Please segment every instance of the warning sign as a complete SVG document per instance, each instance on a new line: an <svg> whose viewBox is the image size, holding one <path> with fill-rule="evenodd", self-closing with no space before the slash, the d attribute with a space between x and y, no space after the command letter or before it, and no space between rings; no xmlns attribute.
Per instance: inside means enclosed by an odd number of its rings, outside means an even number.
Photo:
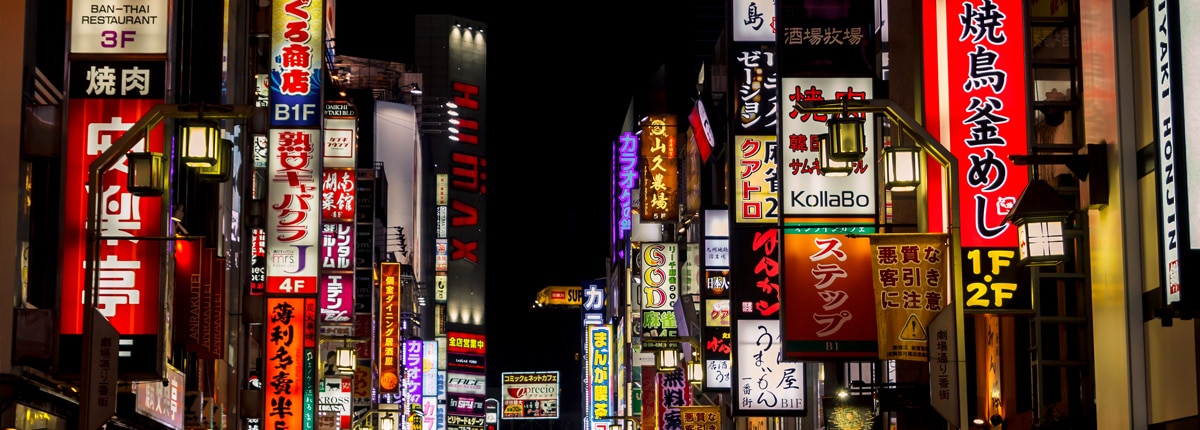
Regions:
<svg viewBox="0 0 1200 430"><path fill-rule="evenodd" d="M899 339L903 341L926 342L928 338L927 333L925 328L915 314L909 314L909 315L902 329L899 334Z"/></svg>

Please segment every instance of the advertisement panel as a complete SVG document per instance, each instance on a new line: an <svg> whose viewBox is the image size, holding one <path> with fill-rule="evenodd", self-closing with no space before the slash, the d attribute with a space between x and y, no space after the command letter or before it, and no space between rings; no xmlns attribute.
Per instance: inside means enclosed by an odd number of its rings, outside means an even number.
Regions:
<svg viewBox="0 0 1200 430"><path fill-rule="evenodd" d="M251 295L261 295L265 293L266 271L266 233L264 229L260 228L251 228L251 251L249 267L249 290Z"/></svg>
<svg viewBox="0 0 1200 430"><path fill-rule="evenodd" d="M782 168L782 190L780 200L784 215L824 216L853 215L874 215L876 210L876 172L874 160L878 158L875 148L875 123L864 113L848 114L865 118L864 131L866 152L862 159L853 163L853 171L847 176L827 176L823 174L819 152L820 136L828 133L826 122L833 115L800 113L796 106L799 101L852 100L858 101L872 99L872 78L841 78L783 77L782 92L788 96L781 125L782 138L787 144L782 146L779 164Z"/></svg>
<svg viewBox="0 0 1200 430"><path fill-rule="evenodd" d="M446 378L446 392L469 394L481 396L486 396L486 379L485 375L456 372L448 372Z"/></svg>
<svg viewBox="0 0 1200 430"><path fill-rule="evenodd" d="M424 342L420 339L408 339L404 341L404 353L403 364L405 372L405 377L402 394L408 404L420 404L423 393L423 378L422 371L424 354L423 350L424 346Z"/></svg>
<svg viewBox="0 0 1200 430"><path fill-rule="evenodd" d="M632 218L633 190L639 186L638 170L639 140L633 132L624 132L614 146L614 160L613 205L612 247L616 253L614 261L620 261L625 259L624 250L624 244L632 227Z"/></svg>
<svg viewBox="0 0 1200 430"><path fill-rule="evenodd" d="M875 2L871 0L840 0L829 7L814 7L809 2L779 2L775 11L777 20L771 24L778 29L777 47L780 59L780 74L784 76L817 75L834 76L870 76L878 71L875 65L878 48L875 44L875 32L879 31L876 21Z"/></svg>
<svg viewBox="0 0 1200 430"><path fill-rule="evenodd" d="M960 242L963 249L1016 247L1016 228L1003 221L1028 183L1027 167L1015 165L1009 156L1028 153L1028 121L1024 0L969 0L961 3L961 7L930 8L926 29L926 52L941 53L937 61L941 66L926 68L926 81L938 85L926 85L926 128L938 141L947 146L960 163L956 178L945 178L957 182L961 225ZM935 193L930 193L929 212L936 218L945 204ZM943 223L931 218L929 226L940 229Z"/></svg>
<svg viewBox="0 0 1200 430"><path fill-rule="evenodd" d="M655 375L656 397L652 399L654 407L657 411L657 428L663 430L683 430L681 407L692 405L692 391L683 369L676 369L669 372L658 371Z"/></svg>
<svg viewBox="0 0 1200 430"><path fill-rule="evenodd" d="M806 406L804 364L800 362L785 362L779 320L737 320L736 325L737 348L734 360L736 364L735 377L739 382L735 394L735 415L750 416L794 415L804 413Z"/></svg>
<svg viewBox="0 0 1200 430"><path fill-rule="evenodd" d="M72 2L70 22L70 54L167 54L168 25L171 19L168 0L87 0Z"/></svg>
<svg viewBox="0 0 1200 430"><path fill-rule="evenodd" d="M269 192L268 196L267 247L267 294L317 294L321 221L319 196L320 156L318 142L319 130L303 129L271 129L270 134L268 173Z"/></svg>
<svg viewBox="0 0 1200 430"><path fill-rule="evenodd" d="M752 136L740 135L734 137L734 159L733 178L735 189L734 197L735 223L776 223L780 215L777 168L777 137L773 135L758 135Z"/></svg>
<svg viewBox="0 0 1200 430"><path fill-rule="evenodd" d="M158 381L142 382L132 382L132 388L135 398L135 411L140 414L173 429L183 428L183 415L184 409L183 405L185 389L185 376L182 372L167 364L167 385Z"/></svg>
<svg viewBox="0 0 1200 430"><path fill-rule="evenodd" d="M584 280L581 291L584 298L581 302L580 306L583 316L583 324L587 325L598 324L602 324L606 321L605 292L605 281L602 279Z"/></svg>
<svg viewBox="0 0 1200 430"><path fill-rule="evenodd" d="M879 347L876 330L876 298L871 287L872 283L870 239L866 237L831 234L804 234L802 229L789 227L784 230L784 246L785 264L782 299L785 312L781 313L783 325L785 358L792 360L859 359L876 357Z"/></svg>
<svg viewBox="0 0 1200 430"><path fill-rule="evenodd" d="M353 277L352 271L344 273L321 273L321 296L319 314L323 332L328 325L349 326L353 324L353 306L354 302Z"/></svg>
<svg viewBox="0 0 1200 430"><path fill-rule="evenodd" d="M642 287L640 293L641 309L646 310L660 310L673 311L674 305L679 297L680 270L679 266L678 243L642 243Z"/></svg>
<svg viewBox="0 0 1200 430"><path fill-rule="evenodd" d="M321 245L320 252L322 273L333 271L349 273L354 270L355 232L355 226L352 222L328 220L322 224L321 235Z"/></svg>
<svg viewBox="0 0 1200 430"><path fill-rule="evenodd" d="M286 0L272 2L272 23L270 64L270 127L320 127L321 92L324 46L324 0ZM320 139L310 141L317 153L321 151Z"/></svg>
<svg viewBox="0 0 1200 430"><path fill-rule="evenodd" d="M582 286L548 286L539 291L536 295L536 299L538 303L544 306L581 306L583 302Z"/></svg>
<svg viewBox="0 0 1200 430"><path fill-rule="evenodd" d="M323 163L328 168L348 169L352 170L356 167L357 139L357 120L353 105L347 101L327 101L325 105L324 127L324 153Z"/></svg>
<svg viewBox="0 0 1200 430"><path fill-rule="evenodd" d="M588 325L585 339L587 343L586 348L587 359L588 385L584 388L591 393L586 397L586 412L593 423L605 421L607 416L611 416L613 411L617 409L613 404L612 393L616 391L613 387L613 364L611 360L611 352L613 339L612 326L606 324L602 325Z"/></svg>
<svg viewBox="0 0 1200 430"><path fill-rule="evenodd" d="M503 419L556 419L559 415L558 409L559 397L559 372L555 371L548 372L505 372L501 374L501 389L502 395L500 401L501 415Z"/></svg>
<svg viewBox="0 0 1200 430"><path fill-rule="evenodd" d="M775 40L773 36L769 41L745 43L733 42L730 47L728 57L731 63L728 73L732 80L729 93L733 96L734 114L731 129L732 135L763 135L776 136L780 110L775 45Z"/></svg>
<svg viewBox="0 0 1200 430"><path fill-rule="evenodd" d="M422 395L426 397L431 396L437 396L438 374L437 368L439 352L437 342L433 340L426 340L423 346L422 373Z"/></svg>
<svg viewBox="0 0 1200 430"><path fill-rule="evenodd" d="M377 367L379 373L378 386L380 394L399 394L401 372L400 368L402 357L400 334L400 317L399 313L400 299L400 263L394 262L382 262L380 266L380 281L378 325L379 338L377 342L379 346Z"/></svg>
<svg viewBox="0 0 1200 430"><path fill-rule="evenodd" d="M357 171L351 168L343 169L335 169L325 164L322 174L322 217L326 222L335 221L341 221L350 226L355 221L356 203L356 191Z"/></svg>
<svg viewBox="0 0 1200 430"><path fill-rule="evenodd" d="M464 394L447 393L447 405L448 413L452 415L476 417L484 418L485 412L485 396L479 396Z"/></svg>
<svg viewBox="0 0 1200 430"><path fill-rule="evenodd" d="M322 382L318 400L318 412L331 413L338 417L338 422L345 424L349 424L351 415L352 381L351 377L325 377ZM340 428L349 428L349 425L344 425Z"/></svg>
<svg viewBox="0 0 1200 430"><path fill-rule="evenodd" d="M732 0L731 16L734 42L776 42L775 18L776 14L774 3L767 4L763 2L752 0Z"/></svg>
<svg viewBox="0 0 1200 430"><path fill-rule="evenodd" d="M305 373L305 304L303 298L281 297L267 297L266 302L267 306L266 331L272 335L266 337L264 349L275 353L266 355L264 381L271 381L264 385L265 400L264 428L277 429L301 429L304 417L305 383L298 378Z"/></svg>
<svg viewBox="0 0 1200 430"><path fill-rule="evenodd" d="M803 416L806 412L803 362L785 362L783 340L779 312L781 299L779 290L780 274L779 252L780 230L776 226L731 229L731 302L733 339L733 381L737 381L732 391L734 396L732 416Z"/></svg>
<svg viewBox="0 0 1200 430"><path fill-rule="evenodd" d="M681 416L681 430L721 430L721 416L722 414L720 405L694 405L692 406L680 406Z"/></svg>
<svg viewBox="0 0 1200 430"><path fill-rule="evenodd" d="M165 84L165 63L161 61L70 61L66 134L62 155L64 160L62 191L61 295L59 301L59 352L62 357L81 357L84 346L81 337L84 318L91 314L84 311L84 297L89 193L87 185L90 165L147 112L163 101ZM96 308L120 335L118 376L125 380L161 378L163 373L163 333L167 326L161 312L163 282L161 268L164 242L135 238L162 236L164 200L160 197L134 195L127 189L128 161L121 156L100 178L102 188L96 233L101 237L95 257L98 271ZM163 127L155 127L130 149L134 152L163 152ZM62 360L59 369L63 375L79 375L82 369L80 361Z"/></svg>
<svg viewBox="0 0 1200 430"><path fill-rule="evenodd" d="M678 131L675 117L668 115L651 115L641 123L640 152L641 203L640 212L642 222L673 222L678 220L679 192L678 178L679 174L678 156L676 144Z"/></svg>

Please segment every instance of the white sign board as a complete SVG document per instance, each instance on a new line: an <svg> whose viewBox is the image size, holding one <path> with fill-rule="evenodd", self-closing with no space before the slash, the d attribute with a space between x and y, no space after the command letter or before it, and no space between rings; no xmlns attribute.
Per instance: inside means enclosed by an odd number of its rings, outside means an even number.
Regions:
<svg viewBox="0 0 1200 430"><path fill-rule="evenodd" d="M166 54L167 50L169 9L167 0L84 0L72 2L70 33L70 54Z"/></svg>

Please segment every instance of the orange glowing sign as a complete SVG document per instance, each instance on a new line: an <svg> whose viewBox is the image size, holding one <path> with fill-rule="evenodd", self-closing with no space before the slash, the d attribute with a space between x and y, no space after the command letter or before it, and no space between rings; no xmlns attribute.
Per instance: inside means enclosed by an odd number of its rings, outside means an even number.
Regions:
<svg viewBox="0 0 1200 430"><path fill-rule="evenodd" d="M380 279L379 340L380 349L379 354L379 388L381 393L399 394L401 349L399 319L400 277L400 264L393 262L385 262L380 264Z"/></svg>
<svg viewBox="0 0 1200 430"><path fill-rule="evenodd" d="M302 379L304 364L304 298L267 298L267 329L265 350L271 352L266 355L265 378L269 383L264 385L265 399L264 428L275 429L300 429L302 426L305 385Z"/></svg>

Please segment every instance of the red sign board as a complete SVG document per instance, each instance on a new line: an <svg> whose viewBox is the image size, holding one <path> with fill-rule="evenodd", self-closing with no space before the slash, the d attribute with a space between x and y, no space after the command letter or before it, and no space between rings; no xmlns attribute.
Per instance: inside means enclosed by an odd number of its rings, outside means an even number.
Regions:
<svg viewBox="0 0 1200 430"><path fill-rule="evenodd" d="M162 235L162 197L133 196L127 189L127 162L123 156L102 177L99 235L107 239L101 240L97 257L99 276L97 309L121 335L157 335L160 331L160 267L161 241L135 239ZM88 177L90 164L117 140L139 119L155 105L162 103L162 99L72 98L69 104L65 158L63 217L64 221L62 266L61 334L82 334L83 303L85 278L86 222L88 218ZM163 152L160 127L134 146L133 151Z"/></svg>
<svg viewBox="0 0 1200 430"><path fill-rule="evenodd" d="M267 313L266 342L264 350L272 353L266 354L264 394L265 398L264 428L273 429L302 429L305 384L302 379L304 366L305 298L282 298L268 297L267 302Z"/></svg>
<svg viewBox="0 0 1200 430"><path fill-rule="evenodd" d="M447 351L451 353L462 353L482 355L486 355L485 335L481 334L451 331L447 333Z"/></svg>
<svg viewBox="0 0 1200 430"><path fill-rule="evenodd" d="M932 53L945 52L934 67L926 67L926 81L943 85L927 85L926 128L959 159L957 177L947 179L957 182L959 202L960 218L962 247L1016 247L1016 228L1003 221L1028 183L1028 173L1010 160L1009 155L1028 153L1028 113L1026 84L1024 2L1020 0L968 0L959 6L943 8L927 8L926 51ZM930 193L931 214L938 215L945 204L936 193ZM931 228L940 229L941 220L931 219ZM945 29L944 37L936 36L939 29Z"/></svg>
<svg viewBox="0 0 1200 430"><path fill-rule="evenodd" d="M322 173L322 212L324 221L342 221L351 222L355 220L356 173L355 169L326 169Z"/></svg>

